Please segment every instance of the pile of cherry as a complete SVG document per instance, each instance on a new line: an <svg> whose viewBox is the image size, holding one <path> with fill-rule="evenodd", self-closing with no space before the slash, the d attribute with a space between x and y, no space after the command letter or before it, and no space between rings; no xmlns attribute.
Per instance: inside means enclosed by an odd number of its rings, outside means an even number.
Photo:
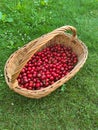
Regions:
<svg viewBox="0 0 98 130"><path fill-rule="evenodd" d="M58 44L46 48L39 52L36 52L27 63L23 69L21 71L17 79L20 87L25 88L31 90L38 90L46 87L52 84L58 80L62 78L70 72L74 67L78 61L77 56L72 50L70 47L65 47L64 45Z"/></svg>

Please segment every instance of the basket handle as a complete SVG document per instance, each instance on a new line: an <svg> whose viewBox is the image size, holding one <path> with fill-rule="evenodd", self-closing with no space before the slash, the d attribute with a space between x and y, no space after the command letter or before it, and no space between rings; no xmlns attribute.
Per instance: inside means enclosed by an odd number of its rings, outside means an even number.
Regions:
<svg viewBox="0 0 98 130"><path fill-rule="evenodd" d="M68 25L67 26L63 26L57 29L56 29L50 33L57 33L64 32L70 30L71 30L73 34L72 37L75 38L77 37L77 32L75 27Z"/></svg>

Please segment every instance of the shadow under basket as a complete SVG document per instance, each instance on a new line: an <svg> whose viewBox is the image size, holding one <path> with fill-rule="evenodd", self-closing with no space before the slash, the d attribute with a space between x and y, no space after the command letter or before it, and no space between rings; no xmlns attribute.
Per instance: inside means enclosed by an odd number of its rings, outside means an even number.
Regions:
<svg viewBox="0 0 98 130"><path fill-rule="evenodd" d="M10 88L11 89L19 94L29 98L40 98L45 96L49 94L55 90L59 87L66 82L76 74L84 64L86 60L88 55L88 51L87 48L83 42L77 38L76 31L77 30L73 27L68 25L66 26L64 26L57 29L36 39L30 42L18 50L16 51L10 56L5 65L4 71L5 77L5 79L7 83ZM78 62L72 70L64 77L54 83L55 84L50 85L47 87L40 90L28 90L24 88L21 88L18 84L17 78L19 74L22 69L34 54L35 53L39 51L40 51L48 46L53 45L54 43L58 44L62 44L66 46L67 47L71 47L73 51L77 55L78 59ZM68 30L71 30L73 34L72 35L64 32Z"/></svg>

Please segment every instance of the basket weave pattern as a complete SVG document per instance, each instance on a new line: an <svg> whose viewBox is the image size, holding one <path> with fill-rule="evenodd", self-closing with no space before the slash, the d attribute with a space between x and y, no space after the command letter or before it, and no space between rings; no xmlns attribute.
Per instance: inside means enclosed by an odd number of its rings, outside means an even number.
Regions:
<svg viewBox="0 0 98 130"><path fill-rule="evenodd" d="M76 31L77 30L73 27L68 25L59 28L32 41L27 44L12 54L7 61L5 65L4 71L5 77L5 79L9 87L16 92L24 96L31 98L40 98L45 96L49 94L55 90L59 87L66 82L76 74L84 64L86 60L88 55L88 51L87 48L83 42L77 38ZM66 76L61 79L57 81L53 84L47 87L40 90L28 90L24 88L21 88L18 84L17 78L21 70L34 54L38 51L40 51L46 47L55 44L53 43L59 44L63 44L67 47L71 47L73 51L74 52L75 52L78 57L78 61L77 65L73 68L71 72L66 75ZM73 35L71 35L64 32L68 30L71 30L73 33Z"/></svg>

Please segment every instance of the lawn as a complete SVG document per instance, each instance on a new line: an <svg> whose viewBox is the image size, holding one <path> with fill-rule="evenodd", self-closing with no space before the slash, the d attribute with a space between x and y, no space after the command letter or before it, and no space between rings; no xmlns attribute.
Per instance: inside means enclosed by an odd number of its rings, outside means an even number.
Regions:
<svg viewBox="0 0 98 130"><path fill-rule="evenodd" d="M0 0L0 130L98 130L98 0L11 0ZM85 43L88 48L89 55L87 60L85 64L81 70L71 79L65 84L48 96L38 100L34 99L29 99L18 94L10 90L5 81L4 76L4 66L6 61L10 55L16 50L21 47L25 44L34 39L59 27L63 26L65 25L71 25L77 28L77 34L80 39Z"/></svg>

